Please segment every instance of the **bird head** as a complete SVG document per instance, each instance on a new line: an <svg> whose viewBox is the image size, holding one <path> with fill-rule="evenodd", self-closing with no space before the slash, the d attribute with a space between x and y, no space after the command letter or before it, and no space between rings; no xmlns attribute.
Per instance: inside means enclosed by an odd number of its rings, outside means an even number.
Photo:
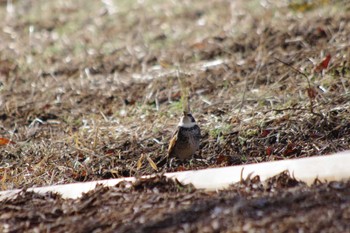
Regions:
<svg viewBox="0 0 350 233"><path fill-rule="evenodd" d="M186 128L190 128L196 125L196 122L194 118L191 113L190 113L186 111L184 111L179 123L178 126Z"/></svg>

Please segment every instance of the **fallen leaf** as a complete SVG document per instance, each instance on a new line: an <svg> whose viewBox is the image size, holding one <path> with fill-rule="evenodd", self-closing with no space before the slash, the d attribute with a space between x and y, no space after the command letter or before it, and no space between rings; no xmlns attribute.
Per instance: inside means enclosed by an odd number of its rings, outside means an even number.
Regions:
<svg viewBox="0 0 350 233"><path fill-rule="evenodd" d="M6 145L9 144L14 144L16 143L6 138L0 138L0 146Z"/></svg>
<svg viewBox="0 0 350 233"><path fill-rule="evenodd" d="M317 92L315 88L307 88L307 93L309 98L311 99L315 99L317 95Z"/></svg>
<svg viewBox="0 0 350 233"><path fill-rule="evenodd" d="M220 155L218 157L217 155L216 162L217 165L226 164L229 160L228 156Z"/></svg>
<svg viewBox="0 0 350 233"><path fill-rule="evenodd" d="M272 154L272 148L271 147L267 147L266 150L266 155L269 156Z"/></svg>
<svg viewBox="0 0 350 233"><path fill-rule="evenodd" d="M88 172L84 169L78 171L74 171L72 175L73 176L73 180L74 179L77 181L84 181L86 180L88 176Z"/></svg>
<svg viewBox="0 0 350 233"><path fill-rule="evenodd" d="M285 149L283 153L284 156L290 156L294 154L298 154L300 151L300 147L297 145L293 143L289 143Z"/></svg>
<svg viewBox="0 0 350 233"><path fill-rule="evenodd" d="M331 58L331 56L329 53L324 60L315 67L314 72L319 73L323 70L328 68L329 63Z"/></svg>
<svg viewBox="0 0 350 233"><path fill-rule="evenodd" d="M272 130L268 130L266 129L262 131L260 137L266 137L271 131Z"/></svg>

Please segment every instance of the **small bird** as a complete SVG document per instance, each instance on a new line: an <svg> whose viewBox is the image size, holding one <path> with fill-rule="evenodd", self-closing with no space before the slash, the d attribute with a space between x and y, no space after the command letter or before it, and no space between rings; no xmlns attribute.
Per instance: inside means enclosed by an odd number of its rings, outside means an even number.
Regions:
<svg viewBox="0 0 350 233"><path fill-rule="evenodd" d="M175 157L181 160L189 159L199 148L200 141L201 135L200 129L191 113L184 111L177 128L172 137L169 144L168 151L168 156L171 158Z"/></svg>

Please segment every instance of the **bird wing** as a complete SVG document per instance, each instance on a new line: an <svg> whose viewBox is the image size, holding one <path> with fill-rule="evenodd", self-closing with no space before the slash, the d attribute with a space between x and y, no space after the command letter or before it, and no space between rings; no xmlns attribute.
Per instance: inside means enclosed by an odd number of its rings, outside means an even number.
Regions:
<svg viewBox="0 0 350 233"><path fill-rule="evenodd" d="M199 126L197 124L196 127L196 136L199 141L201 138L201 131Z"/></svg>
<svg viewBox="0 0 350 233"><path fill-rule="evenodd" d="M168 151L168 155L170 155L172 152L175 146L178 136L178 131L179 133L178 127L175 132L174 132L172 137L169 143Z"/></svg>

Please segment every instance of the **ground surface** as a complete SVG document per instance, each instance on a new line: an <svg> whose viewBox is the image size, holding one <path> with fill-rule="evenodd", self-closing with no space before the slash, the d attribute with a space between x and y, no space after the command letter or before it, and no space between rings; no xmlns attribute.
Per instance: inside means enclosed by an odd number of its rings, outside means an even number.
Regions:
<svg viewBox="0 0 350 233"><path fill-rule="evenodd" d="M291 178L285 172L262 184L258 177L238 183L227 190L211 193L195 190L190 186L185 187L173 181L168 181L163 177L157 177L151 180L142 180L129 188L124 184L111 188L100 187L76 200L63 200L59 196L51 194L44 196L28 192L20 193L15 200L2 201L0 207L1 232L151 232L301 232L350 232L350 182L334 182L327 184L315 183L311 188Z"/></svg>
<svg viewBox="0 0 350 233"><path fill-rule="evenodd" d="M83 0L71 1L18 0L14 1L0 1L0 79L1 83L0 98L0 177L2 190L149 174L160 172L176 171L252 163L318 155L350 149L350 80L350 6L348 1L311 1L307 4L300 1L240 1L213 0L207 3L200 1L88 1ZM189 92L192 111L202 130L201 149L192 160L169 168L160 163L166 155L168 142L181 114L183 101L180 94ZM306 188L313 192L319 192L311 188Z"/></svg>

